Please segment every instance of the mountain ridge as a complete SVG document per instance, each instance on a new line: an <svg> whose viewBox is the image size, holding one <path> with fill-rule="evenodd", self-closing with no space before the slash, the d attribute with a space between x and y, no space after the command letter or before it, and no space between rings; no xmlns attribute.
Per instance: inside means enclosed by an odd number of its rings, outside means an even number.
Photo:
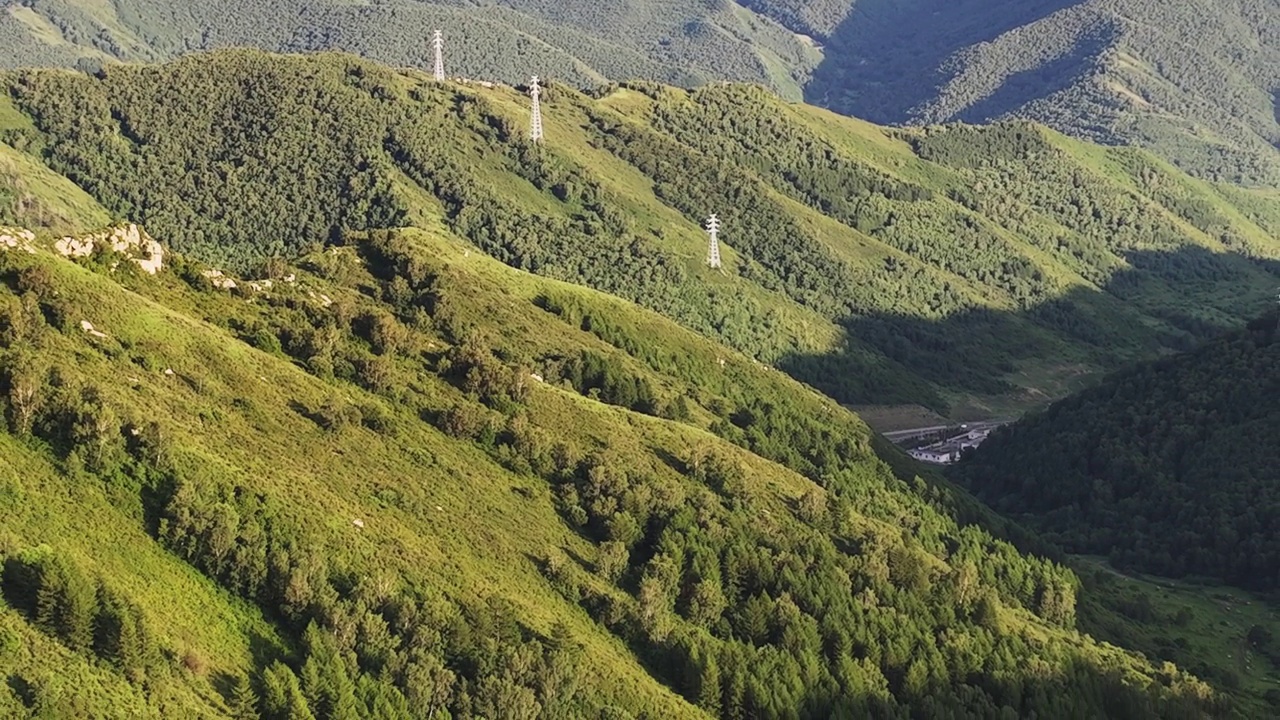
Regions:
<svg viewBox="0 0 1280 720"><path fill-rule="evenodd" d="M537 0L513 0L488 6L483 13L467 3L400 1L357 8L343 3L278 0L270 8L235 0L170 7L150 0L130 0L110 9L75 0L34 0L0 15L0 33L16 51L7 66L97 64L105 60L158 61L225 46L254 46L273 51L347 50L390 64L429 67L431 31L448 27L448 72L515 83L535 73L581 87L639 78L692 86L720 79L764 83L791 100L799 98L888 125L1029 118L1091 141L1147 147L1194 174L1211 179L1280 187L1280 122L1275 118L1280 7L1274 0L1257 3L1151 2L1144 0L1044 0L1038 3L853 0L765 0L717 6L681 1L663 6L632 0L605 11L586 1L568 5Z"/></svg>
<svg viewBox="0 0 1280 720"><path fill-rule="evenodd" d="M1261 195L1196 182L1143 152L1091 147L1024 123L900 132L849 120L742 86L718 84L692 93L644 83L601 90L598 99L552 83L543 98L549 139L537 150L523 139L528 104L512 88L450 83L440 87L415 71L395 71L344 55L275 57L250 51L224 51L151 68L119 66L94 76L62 71L25 71L5 76L12 92L3 135L99 195L114 212L142 222L182 251L239 268L325 240L337 226L377 227L440 222L509 264L626 296L790 371L844 402L918 402L938 408L1022 399L1019 373L1059 355L1062 367L1104 368L1169 347L1190 347L1198 337L1239 321L1240 311L1270 295L1279 248L1268 229L1280 226L1280 212ZM705 271L702 219L713 210L724 218L725 274ZM1182 294L1195 298L1189 310L1173 312L1168 299ZM194 106L178 87L202 87L204 102ZM323 143L309 140L314 127L330 128ZM298 209L285 218L273 211L277 201ZM1061 394L1033 384L1026 392Z"/></svg>
<svg viewBox="0 0 1280 720"><path fill-rule="evenodd" d="M1 533L0 709L75 715L111 707L113 693L157 715L406 719L434 707L456 717L658 717L1007 716L1250 717L1266 710L1264 691L1213 665L1198 678L1134 631L1157 633L1162 614L1132 618L1105 592L1084 585L1055 549L914 464L833 399L704 333L753 352L782 334L850 343L806 375L924 395L982 380L982 367L1027 372L1053 348L1075 349L1080 317L1141 305L1149 339L1188 344L1272 287L1274 210L1260 194L1195 181L1145 153L1090 147L1023 123L902 133L781 101L759 89L728 85L692 92L640 82L587 95L553 82L545 91L546 142L526 141L527 102L518 88L446 83L338 53L290 58L241 49L185 58L165 65L5 73L0 136L14 169L0 174L0 219L39 230L0 251L0 383L6 412L0 452L0 502L13 520ZM95 231L107 218L136 221L174 248L154 275L109 243L73 258L55 250L62 234ZM706 206L726 207L725 273L704 267ZM176 573L197 584L191 602L232 621L192 628ZM1186 317L1167 302L1172 293L1208 301ZM879 340L902 328L913 334L897 358ZM48 642L69 650L39 662L21 649ZM1037 338L1039 356L1008 341ZM1000 192L964 194L975 179ZM980 354L1002 328L1019 330ZM159 688L140 699L131 682Z"/></svg>

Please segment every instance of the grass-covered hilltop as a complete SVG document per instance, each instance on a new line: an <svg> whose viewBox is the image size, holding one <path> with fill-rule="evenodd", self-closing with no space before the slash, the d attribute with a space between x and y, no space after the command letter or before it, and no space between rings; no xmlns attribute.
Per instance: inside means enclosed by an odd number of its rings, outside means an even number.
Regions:
<svg viewBox="0 0 1280 720"><path fill-rule="evenodd" d="M636 718L1255 718L1272 711L1270 659L1244 670L1217 666L1160 640L1172 616L1226 654L1226 612L1133 580L1077 574L1060 550L909 461L846 407L850 403L914 403L965 414L1038 405L1089 373L1194 344L1254 312L1274 287L1280 214L1273 195L1194 180L1144 152L1089 146L1028 123L894 132L733 84L688 91L640 82L587 95L556 83L545 89L546 142L527 141L528 102L517 88L447 82L344 55L280 56L242 49L100 71L22 70L0 77L0 529L0 717L234 718L238 720ZM724 272L708 269L702 220L713 211L723 220ZM1280 631L1259 609L1260 631Z"/></svg>
<svg viewBox="0 0 1280 720"><path fill-rule="evenodd" d="M534 73L581 87L634 77L689 87L722 79L761 83L784 95L879 123L983 122L1011 118L1036 120L1075 137L1146 147L1202 178L1280 186L1280 123L1274 111L1280 82L1280 9L1273 0L757 0L718 3L697 0L499 0L381 0L373 4L327 0L123 0L25 0L0 10L0 67L46 66L87 67L118 61L161 61L189 52L241 45L276 51L343 50L395 65L431 66L431 33L442 28L447 36L447 66L451 74L521 83Z"/></svg>
<svg viewBox="0 0 1280 720"><path fill-rule="evenodd" d="M987 415L1045 402L1089 373L1195 343L1254 314L1274 289L1280 213L1273 194L1195 181L1139 150L1098 148L1025 123L892 132L736 85L716 85L692 93L654 85L610 87L593 98L555 84L544 95L548 140L536 150L525 141L527 102L515 88L446 84L343 56L283 57L238 51L197 56L160 66L112 66L97 77L68 71L22 71L3 76L11 98L0 107L0 134L19 155L7 161L17 174L32 155L86 190L114 215L138 221L177 250L232 271L325 242L337 228L384 228L436 221L509 265L621 295L801 378L845 404L913 404ZM702 222L713 211L724 221L725 272L708 270Z"/></svg>

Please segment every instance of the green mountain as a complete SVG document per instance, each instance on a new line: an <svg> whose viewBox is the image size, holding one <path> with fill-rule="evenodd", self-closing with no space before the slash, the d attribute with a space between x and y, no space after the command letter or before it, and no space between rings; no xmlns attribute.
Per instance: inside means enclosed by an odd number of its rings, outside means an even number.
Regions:
<svg viewBox="0 0 1280 720"><path fill-rule="evenodd" d="M766 16L732 3L717 4L688 0L661 3L628 1L603 4L590 0L505 0L491 4L467 0L395 1L372 3L300 0L184 2L135 0L106 4L76 0L34 0L0 13L0 37L16 50L0 62L0 67L65 66L114 60L163 61L188 52L231 46L249 46L278 51L344 50L390 64L431 67L430 39L435 29L447 30L449 73L515 83L535 73L581 87L597 85L608 79L644 78L687 86L721 79L763 82L798 100L809 72L820 62L821 54L809 43Z"/></svg>
<svg viewBox="0 0 1280 720"><path fill-rule="evenodd" d="M97 64L108 60L159 61L192 51L247 45L275 51L344 50L396 65L429 66L431 31L447 28L450 72L514 84L534 73L580 87L637 78L689 86L722 79L763 83L790 99L800 99L883 124L1030 119L1083 139L1148 147L1192 173L1209 179L1280 185L1280 127L1276 112L1280 81L1280 10L1273 1L1013 0L747 0L741 3L635 0L605 4L588 0L505 0L491 4L467 0L388 0L376 3L301 0L182 2L123 0L107 4L75 0L27 0L0 13L0 38L10 50L0 66Z"/></svg>
<svg viewBox="0 0 1280 720"><path fill-rule="evenodd" d="M1273 194L1199 182L1141 151L1090 146L1027 123L895 132L778 99L756 88L717 84L692 93L647 83L607 88L592 97L555 84L543 94L548 140L537 147L524 140L528 106L517 88L438 83L416 71L396 71L347 56L282 57L228 50L156 66L114 66L97 75L63 71L19 71L2 76L10 99L0 103L0 133L18 164L39 158L121 218L137 221L181 252L227 270L243 271L274 257L288 258L350 229L441 225L511 266L623 296L799 378L844 403L917 404L963 416L1012 412L1060 396L1090 374L1171 350L1186 349L1257 312L1274 290L1280 246L1280 205ZM724 220L725 271L707 269L702 219L714 211ZM4 217L22 223L39 211L15 201Z"/></svg>
<svg viewBox="0 0 1280 720"><path fill-rule="evenodd" d="M1280 509L1280 454L1273 440L1280 435L1280 318L1272 315L1188 353L1131 368L993 435L956 473L963 483L995 508L1025 522L1070 551L1108 556L1114 566L1171 577L1202 576L1243 587L1271 591L1280 583L1280 541L1273 521Z"/></svg>
<svg viewBox="0 0 1280 720"><path fill-rule="evenodd" d="M916 467L848 410L770 364L848 399L1038 401L1010 389L1018 377L1038 383L1193 343L1266 297L1275 281L1273 196L1195 181L1141 152L1091 147L1031 125L893 132L733 85L688 92L644 83L585 95L553 83L546 91L547 142L525 141L526 102L515 88L446 83L339 54L293 57L230 50L155 66L113 66L96 75L56 70L9 72L0 109L0 222L34 229L0 231L0 509L0 715L21 717L400 718L1257 717L1268 712L1263 661L1248 676L1200 661L1199 678L1155 633L1193 604L1196 642L1219 642L1226 616L1202 599L1074 574L1053 547ZM712 210L724 218L725 273L707 269L701 219Z"/></svg>
<svg viewBox="0 0 1280 720"><path fill-rule="evenodd" d="M674 717L1037 717L1250 717L1255 701L1085 635L1074 628L1078 581L1073 573L953 518L970 503L946 485L900 479L877 454L878 442L856 416L789 379L620 299L508 268L438 227L343 234L321 252L266 264L256 278L231 277L164 249L130 226L70 240L7 229L0 237L0 360L6 425L0 436L0 675L0 708L6 717L409 718Z"/></svg>
<svg viewBox="0 0 1280 720"><path fill-rule="evenodd" d="M1200 177L1276 185L1280 183L1280 10L1276 2L1111 0L998 0L882 2L844 2L853 11L826 39L825 58L805 91L809 100L880 123L985 122L1010 117L1039 121L1076 137L1148 147Z"/></svg>

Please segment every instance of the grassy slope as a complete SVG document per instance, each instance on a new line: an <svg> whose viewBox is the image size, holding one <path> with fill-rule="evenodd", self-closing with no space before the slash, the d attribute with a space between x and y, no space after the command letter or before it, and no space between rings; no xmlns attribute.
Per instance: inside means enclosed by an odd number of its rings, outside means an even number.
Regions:
<svg viewBox="0 0 1280 720"><path fill-rule="evenodd" d="M1222 242L1177 214L1169 197L1206 203L1223 227L1242 240L1235 247L1252 255L1275 258L1280 251L1272 231L1280 211L1270 195L1211 185L1188 177L1153 156L1125 149L1110 149L1077 141L1050 130L1036 130L1060 156L1050 165L1030 159L1015 164L1011 176L1028 179L1046 189L1042 196L1003 198L1004 208L968 214L945 198L926 203L937 218L956 212L1002 228L990 228L1017 254L1023 254L1056 285L1059 296L1082 292L1082 302L1111 317L1099 318L1099 323L1143 324L1165 331L1178 332L1158 317L1162 309L1183 305L1189 291L1195 298L1186 311L1229 327L1244 316L1229 317L1231 306L1255 307L1275 282L1274 274L1242 269L1242 283L1209 287L1159 280L1146 284L1139 296L1112 297L1105 285L1080 276L1067 253L1040 250L1038 236L1077 232L1046 211L1066 178L1083 178L1096 197L1119 196L1173 231L1160 239L1160 252L1204 251L1208 257L1226 258ZM796 123L852 163L943 194L974 187L1005 172L959 168L919 159L908 144L877 126L806 105L781 103L758 97L768 110ZM1004 378L1025 391L1001 399L961 393L952 398L957 405L987 405L993 412L1014 411L1041 404L1079 386L1079 377L1100 361L1084 346L1045 336L1034 326L1014 320L1020 332L1039 337L1054 349L1044 357L1022 358L1020 369ZM876 265L888 257L909 260L904 253L873 238L821 217L815 211L792 202L790 211L819 230L833 253L855 264ZM933 270L935 283L948 283L976 306L1016 313L1016 306L1005 294L950 272ZM601 102L636 119L648 119L656 103L625 88L606 96ZM1118 239L1109 249L1119 260L1109 275L1122 274L1133 267L1123 259L1126 253L1142 250ZM1017 227L1002 223L1001 212L1032 218ZM1158 168L1158 178L1140 179L1136 165ZM645 190L641 184L627 187L632 196ZM675 108L688 101L676 92Z"/></svg>
<svg viewBox="0 0 1280 720"><path fill-rule="evenodd" d="M1256 625L1275 635L1280 632L1280 614L1272 600L1233 588L1184 582L1137 574L1120 574L1102 558L1079 556L1070 562L1089 589L1081 610L1082 627L1099 638L1139 650L1154 661L1166 660L1192 669L1215 682L1242 688L1250 702L1246 714L1262 717L1274 712L1274 705L1262 699L1267 692L1280 689L1280 665L1252 646L1246 635Z"/></svg>
<svg viewBox="0 0 1280 720"><path fill-rule="evenodd" d="M39 161L7 144L0 142L0 223L46 228L56 232L76 233L89 231L105 225L109 219L108 213L91 197L64 177L52 172ZM9 132L29 130L32 126L30 119L18 112L7 98L0 98L0 138Z"/></svg>
<svg viewBox="0 0 1280 720"><path fill-rule="evenodd" d="M34 452L8 435L0 435L0 509L7 518L1 539L10 549L45 544L71 559L81 568L110 579L111 584L137 602L162 646L174 656L170 677L158 686L156 696L144 703L142 693L117 673L91 663L34 630L10 610L4 613L3 627L20 638L0 652L0 672L38 686L45 703L52 700L45 693L84 708L109 711L112 717L163 717L163 709L201 717L214 717L225 708L210 681L221 673L243 673L253 671L252 646L268 652L280 647L274 631L255 608L233 599L202 575L155 544L143 529L139 515L111 501L126 493L94 480L72 482L42 453ZM190 652L203 660L207 669L198 676L183 670L177 661Z"/></svg>
<svg viewBox="0 0 1280 720"><path fill-rule="evenodd" d="M346 384L319 380L283 359L248 347L208 321L255 315L260 300L218 292L194 293L173 276L121 278L133 292L81 266L47 257L38 261L55 272L57 285L107 338L92 338L76 329L52 335L47 351L78 377L95 379L111 404L131 416L168 418L179 467L202 484L229 478L287 502L289 518L310 527L337 568L353 568L469 604L496 594L512 602L521 624L542 635L563 621L587 653L581 681L598 700L667 717L699 717L699 712L654 679L623 644L554 591L537 566L541 557L559 552L592 564L596 547L562 523L545 483L505 470L472 444L449 439L418 419L412 410ZM247 670L249 650L274 634L262 618L159 548L143 530L142 508L132 491L89 479L69 480L44 452L0 435L5 474L6 541L12 547L47 542L65 550L86 568L118 580L175 656L192 650L206 659L210 676ZM626 303L581 288L517 273L439 234L418 231L408 237L429 263L451 274L451 302L469 322L504 335L507 350L532 357L571 354L579 347L616 355L617 349L538 310L534 301L549 293L576 297L656 340L653 351L691 367L720 366L725 387L773 388L808 400L815 412L843 414L835 405L781 375ZM744 463L759 525L784 532L798 498L814 486L796 473L723 442L698 427L707 417L697 413L693 425L638 415L550 385L537 385L526 407L531 422L572 443L645 459L657 485L681 486L685 480L657 456L685 457L696 448L714 447ZM1135 681L1148 682L1152 670L1118 650L1101 648L1086 637L1050 628L1025 610L1004 610L1009 629L1033 642L1051 639L1125 669ZM383 406L392 413L394 430L378 434L358 426L329 433L300 413L337 397L344 403ZM146 700L154 713L217 713L221 702L206 681L183 676L174 661L175 683ZM83 661L62 651L28 655L0 653L0 665L33 680L77 672ZM360 306L360 274L344 289L308 272L279 293L323 295ZM79 686L83 703L131 693L112 673L94 669L94 679ZM411 381L426 407L449 405L460 393L428 374ZM0 621L15 647L35 649L49 642L9 612ZM680 376L652 376L664 393L688 388ZM858 522L893 537L901 531L868 515Z"/></svg>
<svg viewBox="0 0 1280 720"><path fill-rule="evenodd" d="M78 360L77 375L109 379L102 385L112 403L147 417L170 417L186 463L197 476L249 479L255 489L288 500L300 519L320 532L333 555L351 564L374 566L469 603L498 593L517 605L520 621L545 634L555 620L565 620L598 661L586 670L588 683L628 707L649 707L663 716L690 716L691 708L652 681L623 647L598 631L585 614L565 605L540 575L532 554L555 548L590 558L592 546L563 526L544 487L528 498L519 492L528 482L495 465L479 450L448 439L415 419L402 417L401 434L391 440L362 429L335 438L289 407L294 403L316 408L335 392L361 396L350 388L337 391L285 362L233 341L208 324L122 290L106 279L64 261L51 264L93 324L110 335L96 350L88 336L59 338L56 354ZM61 506L37 502L50 492L66 493L66 482L52 465L32 461L35 468L14 464L14 503L40 509L11 527L26 546L46 540L63 546L82 538L78 551L99 572L124 577L133 597L166 632L165 637L205 652L215 670L244 670L248 630L271 632L220 597L201 602L199 593L213 590L206 581L190 584L197 575L145 537L138 517L70 512L81 499L73 495ZM619 440L625 430L615 411L550 388L534 404L549 415L578 417L579 425ZM121 346L146 353L158 367L174 369L173 376L135 366ZM98 533L119 533L123 527L141 548ZM395 508L378 498L391 488L398 497ZM84 526L66 527L67 518L84 519ZM191 612L174 614L171 605Z"/></svg>
<svg viewBox="0 0 1280 720"><path fill-rule="evenodd" d="M905 400L955 408L957 415L1002 414L1040 405L1066 392L1091 373L1180 346L1249 316L1269 294L1276 277L1263 261L1280 257L1274 231L1280 214L1272 196L1195 182L1144 153L1088 145L1042 129L1029 130L1048 150L1048 157L1010 157L974 168L964 158L924 161L912 148L924 135L896 132L738 87L714 87L694 94L666 90L659 101L635 89L619 89L594 102L559 85L547 97L547 147L553 156L605 190L636 234L684 272L684 282L661 299L632 296L769 363L843 355L852 358L836 374L909 378L915 389L861 388L840 399L861 403ZM591 116L623 120L677 142L694 162L715 154L836 262L845 264L861 286L852 318L801 303L733 272L747 252L737 247L731 225L723 235L727 273L708 273L700 217L683 211L642 171L606 149ZM452 157L466 158L466 172L504 205L562 220L583 212L523 179L503 149L454 126L458 117L440 106L451 95L481 100L483 112L503 117L517 133L527 120L526 100L512 88L468 85L438 92L420 72L395 73L369 65L366 71L395 92L378 107L414 107L450 125L437 139ZM782 171L807 172L796 154L802 146L823 149L840 166L933 192L933 199L900 203L871 198L878 212L906 216L909 229L892 233L850 228L851 221L820 212L779 182ZM748 148L762 141L750 126L763 118L786 133L772 172L751 170ZM438 212L439 204L394 167L392 183L409 208L409 222L419 225ZM278 59L281 83L304 71L312 84L349 61L338 56ZM1030 266L1039 276L1029 300L1007 290L1007 264ZM199 62L219 63L235 74L250 54L224 53L181 63L191 73ZM972 243L988 246L981 271L964 270ZM1043 313L1064 315L1090 337L1044 322ZM963 147L969 129L955 128L925 138L954 138ZM956 362L971 366L968 380L938 368ZM0 104L0 119L14 128L26 120ZM905 349L898 339L920 333L937 337ZM983 187L969 208L948 198ZM146 199L145 213L163 215L163 197ZM1080 209L1064 202L1067 185L1076 185ZM916 275L906 280L883 269L891 262ZM706 137L668 120L715 128ZM352 106L366 99L346 96L339 102ZM1010 384L1003 390L993 389L991 377ZM823 199L842 200L838 187ZM828 303L846 300L829 290Z"/></svg>
<svg viewBox="0 0 1280 720"><path fill-rule="evenodd" d="M848 161L939 192L972 186L978 174L920 160L906 143L886 133L883 128L804 105L786 105L765 100L766 112L778 112L844 154ZM1045 131L1045 140L1064 155L1065 174L1082 173L1103 193L1119 193L1130 196L1147 212L1169 224L1179 234L1165 239L1169 249L1200 248L1213 255L1222 255L1222 245L1157 202L1118 158L1130 151L1108 150ZM1054 338L1041 338L1054 346L1055 361L1047 367L1033 360L1006 379L1028 391L1013 398L979 398L961 393L954 399L960 404L978 402L1012 410L1038 405L1078 385L1078 375L1097 359ZM657 206L647 179L630 168L619 169L616 160L582 144L574 106L554 105L559 119L568 113L570 122L557 127L568 135L549 134L550 145L573 156L582 166L601 169L598 177L633 202ZM910 257L899 250L838 223L803 205L775 195L795 217L817 232L833 254L855 264L876 265L891 257L909 261ZM1273 257L1279 249L1259 224L1276 213L1275 206L1255 200L1260 212L1244 214L1222 197L1234 198L1233 190L1217 192L1204 182L1178 179L1186 195L1207 200L1248 242L1248 251ZM1091 295L1102 288L1078 275L1057 255L1037 250L1030 237L1046 228L1062 233L1063 227L1050 218L1045 225L992 231L1030 259L1059 285L1062 295L1081 289ZM949 283L974 305L1002 311L1016 311L1015 304L998 292L944 270L931 270L937 283ZM1251 273L1248 282L1227 297L1205 295L1206 314L1221 322L1220 308L1242 303L1254 303L1266 293L1271 281L1266 273ZM600 104L647 123L656 104L634 90L620 89L605 96ZM696 261L702 252L703 237L690 220L678 216L670 220L680 226L678 246L682 255ZM1148 308L1169 307L1171 297L1159 282L1141 299ZM1101 303L1109 314L1132 314L1124 302L1105 295L1088 300ZM824 348L823 333L812 339L800 334L791 343L797 350ZM939 213L958 211L954 203L942 199L933 203ZM1023 214L1037 212L1036 201L1016 200ZM1149 156L1141 157L1177 177L1177 172ZM517 103L509 103L510 117L518 121L522 113ZM1021 331L1042 336L1038 329L1022 323ZM1144 321L1169 330L1160 320L1147 316ZM776 299L769 310L791 314L787 308L776 309ZM732 237L728 237L728 256L732 259ZM705 274L697 265L689 270Z"/></svg>

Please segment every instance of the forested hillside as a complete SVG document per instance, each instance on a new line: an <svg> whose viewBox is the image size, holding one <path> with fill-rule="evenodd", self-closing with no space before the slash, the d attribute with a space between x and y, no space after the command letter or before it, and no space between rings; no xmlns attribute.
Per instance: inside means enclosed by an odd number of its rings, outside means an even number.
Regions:
<svg viewBox="0 0 1280 720"><path fill-rule="evenodd" d="M590 0L508 0L486 4L457 0L390 0L373 4L320 0L215 0L207 2L28 0L0 12L0 39L10 51L0 61L2 68L36 65L93 66L111 60L158 61L189 52L228 46L250 46L279 51L345 50L397 65L427 67L430 61L429 37L437 27L447 30L450 73L513 83L537 74L580 87L635 78L690 86L720 79L763 83L790 99L800 99L879 123L985 122L1005 118L1032 119L1079 138L1147 147L1194 174L1208 179L1280 185L1280 122L1275 114L1280 81L1280 0L992 0L888 2L884 0L750 0L740 3L634 0L604 4Z"/></svg>
<svg viewBox="0 0 1280 720"><path fill-rule="evenodd" d="M806 91L808 100L881 123L986 122L1010 116L1038 121L1080 138L1148 147L1201 177L1280 186L1280 120L1275 112L1280 82L1280 3L1275 0L1040 0L1033 2L998 0L850 3L855 9L827 40L824 60Z"/></svg>
<svg viewBox="0 0 1280 720"><path fill-rule="evenodd" d="M1074 630L1078 581L1071 572L952 519L958 496L943 487L899 479L873 451L870 432L854 415L783 376L623 301L509 269L438 230L340 234L326 251L264 265L253 280L231 278L172 253L155 276L141 270L134 246L100 241L74 262L47 250L47 239L9 230L0 244L0 363L6 424L0 435L0 598L0 707L11 716L311 718L761 717L1025 717L1054 715L1199 718L1249 714L1253 699L1212 689L1183 672L1096 642Z"/></svg>
<svg viewBox="0 0 1280 720"><path fill-rule="evenodd" d="M113 67L95 75L62 71L22 71L3 76L13 104L0 106L0 134L26 164L37 158L72 181L117 216L139 221L178 250L227 270L242 270L323 244L341 230L441 224L509 265L623 296L788 372L846 403L911 403L972 413L1039 405L1084 375L1171 349L1186 349L1257 310L1276 286L1280 206L1267 194L1198 182L1142 152L1085 145L1026 123L894 132L804 106L787 104L756 88L716 85L691 93L649 83L605 88L592 97L555 84L544 94L548 141L537 147L526 142L527 100L514 88L433 82L420 73L395 71L348 56L285 57L228 50L159 66ZM709 271L701 222L714 211L724 220L725 271ZM32 214L13 203L15 220Z"/></svg>
<svg viewBox="0 0 1280 720"><path fill-rule="evenodd" d="M1280 538L1274 521L1280 510L1280 390L1280 319L1272 314L1189 353L1132 368L993 435L957 472L959 479L996 509L1026 522L1070 551L1107 555L1115 566L1172 577L1204 576L1252 589L1273 591L1280 583Z"/></svg>
<svg viewBox="0 0 1280 720"><path fill-rule="evenodd" d="M722 79L767 83L792 99L801 97L803 84L821 56L817 50L775 21L731 3L709 4L692 0L659 3L631 0L603 4L594 0L508 0L492 3L446 0L351 3L338 0L233 0L191 1L133 0L104 4L75 0L32 0L0 12L0 37L13 51L0 58L0 67L96 65L108 60L153 61L169 59L188 52L231 46L249 46L278 51L343 50L395 65L431 66L431 33L440 28L447 34L448 70L451 74L517 83L535 73L580 87L637 77L687 86Z"/></svg>

